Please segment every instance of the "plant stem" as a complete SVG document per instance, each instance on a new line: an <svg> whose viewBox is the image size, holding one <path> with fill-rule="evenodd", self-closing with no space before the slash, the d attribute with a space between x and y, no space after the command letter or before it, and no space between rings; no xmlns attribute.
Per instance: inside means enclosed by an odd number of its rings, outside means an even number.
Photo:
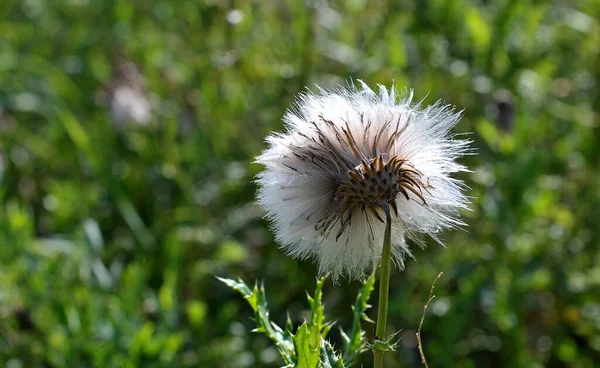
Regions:
<svg viewBox="0 0 600 368"><path fill-rule="evenodd" d="M385 331L387 320L389 290L391 267L391 217L388 205L385 203L383 207L386 217L386 221L382 255L379 268L380 273L379 292L378 314L376 328L376 340L384 341L386 337ZM375 361L374 368L383 368L383 359L384 351L375 349L374 354Z"/></svg>

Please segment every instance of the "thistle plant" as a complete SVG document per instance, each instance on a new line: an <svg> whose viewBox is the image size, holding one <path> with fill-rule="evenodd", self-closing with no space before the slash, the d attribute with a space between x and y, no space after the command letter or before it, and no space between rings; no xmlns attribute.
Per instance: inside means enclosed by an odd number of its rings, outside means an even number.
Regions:
<svg viewBox="0 0 600 368"><path fill-rule="evenodd" d="M293 106L284 116L287 132L271 134L267 139L269 146L256 160L266 168L258 177L258 202L265 210L279 244L288 255L301 259L314 259L321 275L330 274L336 284L342 278L365 280L365 285L372 281L375 273L379 271L379 298L375 340L371 342L360 341L357 346L369 346L374 350L376 367L383 367L383 352L395 349L394 334L386 335L388 296L392 263L403 270L405 257L412 257L407 238L420 245L424 244L421 234L426 234L442 244L437 235L442 229L463 226L458 213L468 204L463 182L450 175L468 169L455 161L468 152L469 141L457 138L450 133L461 115L440 102L423 108L412 100L412 92L398 93L394 87L379 86L378 94L361 81L359 87L351 86L330 91L319 88L317 93L308 92L300 95ZM322 345L311 339L313 350ZM240 290L240 286L228 281L229 285ZM361 353L359 348L347 354Z"/></svg>
<svg viewBox="0 0 600 368"><path fill-rule="evenodd" d="M367 279L363 285L352 308L353 312L353 322L351 331L348 335L341 330L344 346L343 351L336 352L326 338L334 323L325 321L324 308L322 301L322 289L327 277L318 279L314 297L308 296L311 313L310 321L304 323L294 331L292 324L289 318L284 329L270 321L265 291L263 286L259 287L256 284L252 290L241 280L235 281L230 279L218 278L224 283L241 294L248 302L255 313L255 321L257 325L255 332L263 333L274 342L285 364L285 368L340 368L349 367L360 354L368 349L364 331L361 325L362 320L370 321L365 312L369 308L368 299L374 287L374 277Z"/></svg>

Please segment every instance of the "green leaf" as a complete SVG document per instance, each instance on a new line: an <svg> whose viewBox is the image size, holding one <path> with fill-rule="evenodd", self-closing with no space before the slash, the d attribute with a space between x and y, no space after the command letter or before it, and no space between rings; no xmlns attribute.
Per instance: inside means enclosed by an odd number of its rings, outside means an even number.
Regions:
<svg viewBox="0 0 600 368"><path fill-rule="evenodd" d="M391 352L395 351L397 347L397 342L394 342L386 340L375 340L371 348L375 351L376 350L378 351Z"/></svg>
<svg viewBox="0 0 600 368"><path fill-rule="evenodd" d="M285 331L291 333L293 330L293 324L291 320L291 318L288 311L285 327Z"/></svg>
<svg viewBox="0 0 600 368"><path fill-rule="evenodd" d="M324 317L324 308L322 302L322 289L325 282L328 276L325 276L318 280L317 279L317 283L314 295L314 298L307 294L308 301L311 308L311 319L309 324L311 333L311 348L316 349L320 346L320 339L326 337L326 333L322 333L323 329ZM327 333L329 330L327 328Z"/></svg>
<svg viewBox="0 0 600 368"><path fill-rule="evenodd" d="M349 336L342 332L342 336L344 344L344 354L345 359L344 364L350 366L359 354L367 350L365 337L365 333L361 326L361 320L373 323L368 317L365 312L371 307L368 303L371 294L374 289L375 276L374 274L364 282L362 287L352 308L353 312L353 322L351 332Z"/></svg>
<svg viewBox="0 0 600 368"><path fill-rule="evenodd" d="M401 330L399 330L390 335L383 340L376 339L370 347L374 351L392 352L397 350L399 344L400 338L397 339L398 335L400 334Z"/></svg>
<svg viewBox="0 0 600 368"><path fill-rule="evenodd" d="M243 297L247 299L253 296L254 294L246 284L240 279L236 282L235 280L225 278L217 277L216 276L217 279L225 284L232 289L237 291L241 293ZM253 308L254 310L255 306L251 304Z"/></svg>
<svg viewBox="0 0 600 368"><path fill-rule="evenodd" d="M321 368L345 368L343 361L335 352L333 348L329 342L325 340L322 340L320 355L321 357Z"/></svg>
<svg viewBox="0 0 600 368"><path fill-rule="evenodd" d="M308 325L305 321L300 327L297 332L293 339L294 346L296 353L297 359L295 367L298 368L317 368L320 362L320 358L319 349L315 349L311 347L311 342L309 329Z"/></svg>
<svg viewBox="0 0 600 368"><path fill-rule="evenodd" d="M329 322L322 326L321 335L324 339L327 336L331 329L335 324L336 322L334 321L330 321L332 322Z"/></svg>
<svg viewBox="0 0 600 368"><path fill-rule="evenodd" d="M268 308L264 286L260 287L256 286L251 290L242 280L236 281L229 279L216 277L222 282L231 288L241 293L255 312L255 321L258 327L253 331L264 333L274 342L286 364L291 364L295 358L294 345L292 341L292 334L288 331L284 332L278 325L270 321Z"/></svg>

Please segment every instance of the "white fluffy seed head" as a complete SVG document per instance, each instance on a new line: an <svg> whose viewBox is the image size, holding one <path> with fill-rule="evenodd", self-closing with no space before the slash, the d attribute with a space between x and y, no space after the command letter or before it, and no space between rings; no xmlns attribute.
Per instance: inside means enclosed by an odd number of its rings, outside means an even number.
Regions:
<svg viewBox="0 0 600 368"><path fill-rule="evenodd" d="M412 92L399 95L393 86L389 90L381 85L377 94L360 80L361 89L352 86L332 91L319 89L317 94L309 92L299 96L294 107L286 112L284 120L287 129L285 133L275 133L267 138L269 146L256 160L266 168L258 176L258 203L266 210L268 218L272 221L277 240L288 255L299 259L313 258L318 263L319 273L331 273L334 280L341 276L361 280L373 271L381 257L384 229L382 205L386 204L392 211L392 251L395 264L402 268L404 256L411 254L405 239L409 237L422 244L417 234L427 234L441 243L437 235L440 230L463 225L458 216L459 210L466 207L468 201L463 193L464 183L450 175L467 169L455 161L468 152L469 141L456 138L449 133L461 116L440 102L424 108L412 102Z"/></svg>

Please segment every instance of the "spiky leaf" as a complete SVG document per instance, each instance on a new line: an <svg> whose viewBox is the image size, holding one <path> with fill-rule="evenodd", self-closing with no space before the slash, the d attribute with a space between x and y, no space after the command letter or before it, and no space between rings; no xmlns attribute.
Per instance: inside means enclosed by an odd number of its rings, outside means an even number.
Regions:
<svg viewBox="0 0 600 368"><path fill-rule="evenodd" d="M295 336L293 336L293 342L296 353L297 358L295 368L317 368L320 362L319 349L315 349L311 347L310 336L308 325L305 321L300 327L297 332Z"/></svg>
<svg viewBox="0 0 600 368"><path fill-rule="evenodd" d="M322 340L320 355L321 359L321 363L320 367L325 368L345 368L343 361L335 352L333 348L329 342L325 340Z"/></svg>
<svg viewBox="0 0 600 368"><path fill-rule="evenodd" d="M295 359L294 345L292 341L292 334L288 331L284 332L278 325L270 321L268 308L264 286L258 287L256 284L252 290L241 280L237 281L229 279L217 278L231 288L241 293L251 306L255 313L255 321L257 325L255 332L260 332L265 334L274 342L286 364L291 364Z"/></svg>
<svg viewBox="0 0 600 368"><path fill-rule="evenodd" d="M392 352L397 350L400 340L397 336L400 334L401 330L395 332L389 336L384 339L386 340L379 340L375 339L373 343L369 347L374 351Z"/></svg>
<svg viewBox="0 0 600 368"><path fill-rule="evenodd" d="M240 279L237 281L230 279L218 277L216 277L218 280L222 282L228 286L232 289L237 291L246 299L250 298L255 295L254 294L250 288ZM256 303L250 303L253 309L257 308L256 307Z"/></svg>
<svg viewBox="0 0 600 368"><path fill-rule="evenodd" d="M344 344L344 355L345 359L344 363L347 367L351 365L359 354L367 350L365 337L365 333L361 326L361 321L363 320L373 323L366 314L366 311L371 307L368 303L371 294L374 289L375 275L373 275L364 282L362 287L352 308L353 312L353 322L351 332L349 336L342 332L342 336Z"/></svg>
<svg viewBox="0 0 600 368"><path fill-rule="evenodd" d="M324 307L322 303L322 292L323 286L328 276L325 276L317 281L314 297L307 295L307 297L311 310L311 319L309 324L311 335L311 348L316 349L320 347L320 342L321 338L325 338L328 330L324 333L322 333L324 320Z"/></svg>

